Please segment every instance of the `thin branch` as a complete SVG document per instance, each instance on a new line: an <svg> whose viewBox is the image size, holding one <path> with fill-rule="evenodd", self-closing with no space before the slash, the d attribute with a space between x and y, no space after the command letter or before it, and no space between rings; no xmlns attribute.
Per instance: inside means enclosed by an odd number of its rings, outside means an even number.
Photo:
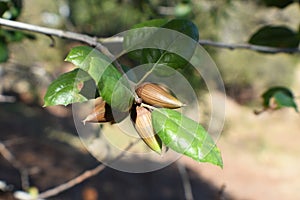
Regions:
<svg viewBox="0 0 300 200"><path fill-rule="evenodd" d="M8 96L0 94L0 102L4 102L11 103L16 101L16 98L13 96Z"/></svg>
<svg viewBox="0 0 300 200"><path fill-rule="evenodd" d="M109 57L114 60L114 57L107 48L100 43L101 42L105 43L118 42L123 42L123 37L98 38L89 36L85 34L81 34L73 32L49 28L44 27L25 23L8 20L0 18L0 25L16 29L28 31L48 35L56 36L61 38L73 40L83 42L98 49L102 52ZM254 51L262 52L267 53L300 53L300 48L279 48L266 46L247 44L230 44L221 42L217 42L209 40L199 40L199 44L206 46L210 46L215 47L228 49L232 50L237 49L246 49Z"/></svg>
<svg viewBox="0 0 300 200"><path fill-rule="evenodd" d="M226 200L226 196L225 189L226 185L223 184L219 190L217 196L216 200Z"/></svg>
<svg viewBox="0 0 300 200"><path fill-rule="evenodd" d="M181 177L183 185L185 197L186 200L191 200L195 199L193 197L192 190L188 175L185 167L184 164L177 162L177 167Z"/></svg>
<svg viewBox="0 0 300 200"><path fill-rule="evenodd" d="M64 39L68 39L85 43L96 48L102 52L104 54L114 61L115 64L119 71L125 74L120 64L115 60L115 56L103 45L99 42L97 37L92 37L85 34L83 34L67 31L39 26L16 21L8 20L1 18L0 19L0 25L20 30L33 32L43 34L49 36L55 36Z"/></svg>
<svg viewBox="0 0 300 200"><path fill-rule="evenodd" d="M20 30L33 32L42 34L47 35L55 36L60 38L73 40L82 42L97 48L112 59L114 59L114 56L110 53L108 49L99 42L98 42L96 37L92 37L84 34L81 34L73 32L65 31L57 29L50 28L34 25L16 21L8 20L1 18L0 19L0 25Z"/></svg>
<svg viewBox="0 0 300 200"><path fill-rule="evenodd" d="M5 145L4 143L0 142L0 153L13 167L19 171L21 178L21 182L22 188L23 190L27 190L29 187L29 180L28 171L14 156L8 149Z"/></svg>
<svg viewBox="0 0 300 200"><path fill-rule="evenodd" d="M96 175L102 171L106 168L106 165L104 164L100 164L94 168L93 169L84 171L83 173L72 179L64 183L53 188L43 192L39 194L38 198L42 198L41 199L52 197L73 187L76 185L81 183L87 179L92 177ZM131 148L138 142L140 141L139 139L131 143L117 156L110 162L110 164L118 160L125 155L126 152Z"/></svg>
<svg viewBox="0 0 300 200"><path fill-rule="evenodd" d="M115 37L101 38L98 39L101 43L105 44L106 43L122 43L124 39L122 36L113 36Z"/></svg>
<svg viewBox="0 0 300 200"><path fill-rule="evenodd" d="M200 44L204 46L211 46L215 47L228 49L232 50L239 49L244 49L261 52L266 53L276 54L277 53L290 53L288 54L296 53L300 53L300 49L298 48L281 48L265 46L248 44L230 44L221 42L217 42L209 40L199 40L199 44Z"/></svg>

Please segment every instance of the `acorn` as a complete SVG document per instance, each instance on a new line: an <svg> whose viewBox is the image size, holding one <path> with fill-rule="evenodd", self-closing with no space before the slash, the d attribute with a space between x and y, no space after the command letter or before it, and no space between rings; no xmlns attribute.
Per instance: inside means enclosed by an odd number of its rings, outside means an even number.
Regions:
<svg viewBox="0 0 300 200"><path fill-rule="evenodd" d="M154 151L159 154L163 153L162 152L162 142L158 136L154 131L152 124L151 116L151 112L146 108L141 106L136 106L132 112L131 113L131 119L134 123L134 126L137 132L143 141Z"/></svg>
<svg viewBox="0 0 300 200"><path fill-rule="evenodd" d="M86 122L94 123L105 122L114 122L113 113L112 115L112 110L109 104L108 104L101 98L97 98L95 101L95 107L91 113L82 121L85 125Z"/></svg>
<svg viewBox="0 0 300 200"><path fill-rule="evenodd" d="M167 88L163 87L158 84L146 82L140 85L136 88L136 92L139 97L146 103L153 106L158 107L170 108L173 109L181 107L185 105L181 102L169 92Z"/></svg>

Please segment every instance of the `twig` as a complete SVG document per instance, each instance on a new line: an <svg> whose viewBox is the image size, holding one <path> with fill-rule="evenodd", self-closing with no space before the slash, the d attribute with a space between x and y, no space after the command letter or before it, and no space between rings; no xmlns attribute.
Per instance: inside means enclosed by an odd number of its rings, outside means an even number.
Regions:
<svg viewBox="0 0 300 200"><path fill-rule="evenodd" d="M4 140L2 143L6 146L6 148L11 146L14 145L25 143L29 141L28 137L24 137L26 136L22 137L21 137Z"/></svg>
<svg viewBox="0 0 300 200"><path fill-rule="evenodd" d="M124 39L122 36L113 36L115 37L101 38L98 39L101 43L105 44L106 43L122 43Z"/></svg>
<svg viewBox="0 0 300 200"><path fill-rule="evenodd" d="M124 38L120 37L98 38L86 35L68 31L64 31L56 29L48 28L29 24L0 18L0 25L16 29L29 31L43 34L47 35L51 35L66 39L69 39L86 43L97 48L112 59L114 59L114 57L105 46L103 46L100 42L106 43L115 42L122 42ZM199 44L207 46L211 46L215 47L228 49L232 50L237 49L246 49L260 52L269 53L300 53L300 48L279 48L259 45L245 44L231 44L220 42L213 41L209 40L199 40Z"/></svg>
<svg viewBox="0 0 300 200"><path fill-rule="evenodd" d="M23 190L27 190L29 187L29 180L28 171L14 156L6 147L1 141L0 144L0 153L12 166L18 170L21 176L21 182L22 188Z"/></svg>
<svg viewBox="0 0 300 200"><path fill-rule="evenodd" d="M8 96L0 94L0 102L4 102L11 103L16 101L16 98L13 96Z"/></svg>
<svg viewBox="0 0 300 200"><path fill-rule="evenodd" d="M55 40L52 35L46 35L50 38L51 42L49 46L51 47L55 47Z"/></svg>
<svg viewBox="0 0 300 200"><path fill-rule="evenodd" d="M52 197L59 194L60 193L69 189L91 177L96 175L107 167L103 164L100 164L94 168L93 169L84 171L83 173L72 179L64 183L53 188L43 192L39 194L38 198L42 198L41 199ZM118 160L125 155L126 151L127 151L131 148L138 142L139 142L139 139L131 143L116 157L111 161L110 160L110 164Z"/></svg>
<svg viewBox="0 0 300 200"><path fill-rule="evenodd" d="M226 200L226 196L225 191L226 186L224 183L219 190L217 195L216 200Z"/></svg>
<svg viewBox="0 0 300 200"><path fill-rule="evenodd" d="M274 54L279 53L290 53L288 54L296 53L300 53L300 49L298 48L279 48L266 46L247 44L230 44L221 42L217 42L209 40L198 40L199 44L206 46L211 46L215 47L228 49L232 50L239 49L244 49L261 52L266 53L270 53Z"/></svg>
<svg viewBox="0 0 300 200"><path fill-rule="evenodd" d="M192 190L188 175L185 167L184 164L177 162L177 167L181 177L183 185L185 197L186 200L191 200L195 199L193 197Z"/></svg>
<svg viewBox="0 0 300 200"><path fill-rule="evenodd" d="M49 36L55 36L64 39L68 39L85 43L96 48L111 59L115 63L118 70L124 74L124 72L120 64L115 61L115 56L103 45L98 41L98 38L89 36L85 34L83 34L67 31L39 26L25 23L21 22L14 21L1 18L0 19L0 25L8 27L25 31L28 31L43 34ZM52 43L53 45L53 40Z"/></svg>
<svg viewBox="0 0 300 200"><path fill-rule="evenodd" d="M33 32L43 34L49 36L55 36L60 38L73 40L83 42L89 45L97 48L106 55L108 56L112 59L114 59L114 56L110 53L108 49L99 42L98 42L96 37L92 37L84 34L81 34L73 32L65 31L57 29L50 28L34 25L16 21L8 20L1 18L0 19L0 25L13 28L16 29Z"/></svg>

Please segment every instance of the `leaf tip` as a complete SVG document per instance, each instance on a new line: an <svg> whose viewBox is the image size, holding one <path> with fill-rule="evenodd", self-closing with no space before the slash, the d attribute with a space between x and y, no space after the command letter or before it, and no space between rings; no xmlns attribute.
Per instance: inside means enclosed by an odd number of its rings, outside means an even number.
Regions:
<svg viewBox="0 0 300 200"><path fill-rule="evenodd" d="M224 167L224 166L222 158L221 157L220 163L217 164L217 166L219 166L222 170Z"/></svg>

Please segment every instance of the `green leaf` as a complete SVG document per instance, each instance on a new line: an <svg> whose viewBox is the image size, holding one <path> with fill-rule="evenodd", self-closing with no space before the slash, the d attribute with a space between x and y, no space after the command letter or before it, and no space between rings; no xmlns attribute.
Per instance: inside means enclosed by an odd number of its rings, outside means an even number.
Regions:
<svg viewBox="0 0 300 200"><path fill-rule="evenodd" d="M124 42L123 43L124 49L129 49L136 45L137 43L145 41L149 41L153 37L153 33L157 30L155 29L148 29L143 31L139 31L142 30L137 28L152 27L160 27L168 22L168 20L166 19L152 19L154 20L149 20L135 25L131 28L133 29L137 29L139 30L128 31L124 38ZM128 55L131 59L139 61L141 60L143 51L141 50L136 50L129 52ZM142 45L141 45L142 47L144 46Z"/></svg>
<svg viewBox="0 0 300 200"><path fill-rule="evenodd" d="M0 37L0 63L2 62L6 62L8 60L9 56L9 54L7 44L4 39Z"/></svg>
<svg viewBox="0 0 300 200"><path fill-rule="evenodd" d="M94 79L97 83L100 93L101 97L113 108L117 109L121 111L128 111L132 104L133 100L133 94L130 89L129 83L127 81L116 68L112 65L106 62L105 60L98 57L94 57L96 58L92 58L90 66L88 73L93 74L97 74Z"/></svg>
<svg viewBox="0 0 300 200"><path fill-rule="evenodd" d="M294 108L296 112L298 112L297 105L294 100L294 98L284 93L279 91L280 92L276 92L274 95L275 100L278 106L278 108L285 107L292 107Z"/></svg>
<svg viewBox="0 0 300 200"><path fill-rule="evenodd" d="M65 105L71 104L77 102L83 102L89 100L84 96L80 93L80 92L82 85L85 81L90 80L91 78L87 73L79 69L75 69L75 70L65 73L61 75L55 80L51 83L47 90L46 94L44 98L44 106L61 105Z"/></svg>
<svg viewBox="0 0 300 200"><path fill-rule="evenodd" d="M101 56L101 53L93 48L88 46L78 46L76 47L71 49L71 50L64 61L68 61L72 63L76 66L86 71L89 67L90 62L93 57Z"/></svg>
<svg viewBox="0 0 300 200"><path fill-rule="evenodd" d="M198 41L199 39L199 34L197 26L192 22L188 20L184 19L173 19L161 27L177 31L186 35L193 39L193 40Z"/></svg>
<svg viewBox="0 0 300 200"><path fill-rule="evenodd" d="M163 65L171 67L175 69L184 68L188 64L188 60L192 57L199 38L198 28L190 21L183 19L174 19L164 24L157 28L152 28L134 29L130 31L124 38L124 49L139 49L129 53L130 58L138 61L142 64L151 63L155 63L158 68ZM190 39L182 37L180 33L187 35ZM166 29L175 30L173 31L167 31Z"/></svg>
<svg viewBox="0 0 300 200"><path fill-rule="evenodd" d="M283 26L265 26L261 28L257 31L257 32L253 34L249 40L249 43L257 45L261 45L273 47L286 48L297 48L299 44L299 38L297 33L287 27Z"/></svg>
<svg viewBox="0 0 300 200"><path fill-rule="evenodd" d="M166 19L152 19L154 20L150 20L137 24L136 24L131 28L135 28L150 27L160 27L167 23L169 21Z"/></svg>
<svg viewBox="0 0 300 200"><path fill-rule="evenodd" d="M137 83L138 81L137 77L134 71L135 70L131 70L133 69L127 66L122 64L122 68L123 70L126 74L129 79L134 82Z"/></svg>
<svg viewBox="0 0 300 200"><path fill-rule="evenodd" d="M274 106L275 106L275 109L278 109L284 107L293 107L298 113L298 109L297 106L295 102L293 93L287 88L285 87L278 86L270 88L262 94L263 102L263 106L266 108L270 108L274 109ZM277 105L273 105L272 98L274 98L276 104Z"/></svg>
<svg viewBox="0 0 300 200"><path fill-rule="evenodd" d="M98 51L90 47L84 46L79 46L81 47L76 47L71 50L66 59L66 61L70 61L72 63L76 66L85 71L91 76L96 83L101 96L111 107L120 111L128 111L132 103L134 98L132 93L128 82L122 75L115 67L110 59Z"/></svg>
<svg viewBox="0 0 300 200"><path fill-rule="evenodd" d="M186 117L180 113L176 111L169 109L163 108L152 110L152 119L153 127L155 131L159 136L163 143L172 149L177 152L188 156L199 162L208 162L214 164L218 166L223 167L222 157L221 156L220 151L215 144L213 140L203 127L198 123Z"/></svg>
<svg viewBox="0 0 300 200"><path fill-rule="evenodd" d="M267 6L273 7L284 8L290 4L294 2L294 0L263 0L264 4Z"/></svg>

